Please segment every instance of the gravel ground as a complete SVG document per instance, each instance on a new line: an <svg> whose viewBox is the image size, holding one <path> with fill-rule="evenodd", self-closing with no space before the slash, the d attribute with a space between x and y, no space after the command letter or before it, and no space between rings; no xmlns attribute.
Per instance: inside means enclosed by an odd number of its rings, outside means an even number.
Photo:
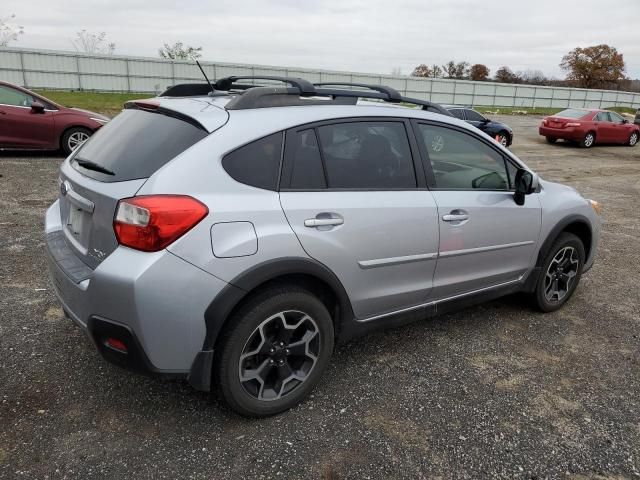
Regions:
<svg viewBox="0 0 640 480"><path fill-rule="evenodd" d="M355 478L640 478L640 259L640 148L609 146L585 150L561 144L549 146L537 134L537 117L504 117L516 129L513 150L545 179L565 182L604 204L604 229L596 263L564 310L543 316L525 305L523 298L514 296L398 329L376 333L339 347L326 374L311 399L289 412L264 420L244 420L181 381L165 381L137 376L105 363L79 329L65 318L48 283L42 236L43 213L56 195L56 173L60 156L0 154L0 478L9 478L313 478L332 479Z"/></svg>

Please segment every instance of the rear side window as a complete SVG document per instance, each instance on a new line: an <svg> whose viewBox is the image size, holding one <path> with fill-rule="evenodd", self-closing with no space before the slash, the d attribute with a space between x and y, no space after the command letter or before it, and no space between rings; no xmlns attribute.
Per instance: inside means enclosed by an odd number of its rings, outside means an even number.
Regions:
<svg viewBox="0 0 640 480"><path fill-rule="evenodd" d="M201 128L184 120L160 113L131 109L127 109L97 131L80 149L74 157L73 167L84 175L105 182L113 182L147 178L171 160L206 136L207 132Z"/></svg>
<svg viewBox="0 0 640 480"><path fill-rule="evenodd" d="M470 109L468 109L464 112L466 112L466 116L467 120L472 121L478 121L480 122L485 120L485 117L483 116L479 113L474 110Z"/></svg>
<svg viewBox="0 0 640 480"><path fill-rule="evenodd" d="M609 113L605 112L600 112L595 116L594 120L597 121L611 122L610 118Z"/></svg>
<svg viewBox="0 0 640 480"><path fill-rule="evenodd" d="M270 190L277 191L278 180L282 150L282 144L283 132L278 132L250 143L226 155L222 161L222 166L233 179L241 183L255 187Z"/></svg>
<svg viewBox="0 0 640 480"><path fill-rule="evenodd" d="M328 188L363 189L383 189L416 188L416 179L411 152L404 124L400 122L353 122L322 126L317 129Z"/></svg>
<svg viewBox="0 0 640 480"><path fill-rule="evenodd" d="M455 117L459 119L464 120L464 113L463 109L450 109L449 112Z"/></svg>

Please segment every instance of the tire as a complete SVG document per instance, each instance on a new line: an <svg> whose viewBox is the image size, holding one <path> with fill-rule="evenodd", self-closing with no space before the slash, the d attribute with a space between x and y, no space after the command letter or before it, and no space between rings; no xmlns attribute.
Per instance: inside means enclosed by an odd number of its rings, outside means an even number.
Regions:
<svg viewBox="0 0 640 480"><path fill-rule="evenodd" d="M548 136L546 138L547 143L551 144L555 144L557 142L557 138Z"/></svg>
<svg viewBox="0 0 640 480"><path fill-rule="evenodd" d="M291 408L306 398L319 380L330 359L334 344L334 331L332 319L324 303L308 291L293 285L283 285L264 290L243 303L228 321L229 328L222 336L216 349L212 379L218 386L219 394L228 406L241 415L251 417L264 417L276 414Z"/></svg>
<svg viewBox="0 0 640 480"><path fill-rule="evenodd" d="M504 148L508 148L509 144L509 137L508 133L504 131L501 131L497 134L496 139Z"/></svg>
<svg viewBox="0 0 640 480"><path fill-rule="evenodd" d="M544 312L551 312L559 309L570 299L579 283L585 260L585 252L583 243L576 235L563 231L552 245L543 263L542 270L533 295L533 301L537 308ZM549 295L555 287L558 291L557 295Z"/></svg>
<svg viewBox="0 0 640 480"><path fill-rule="evenodd" d="M638 144L638 140L640 139L640 135L639 132L632 132L627 143L628 146L633 147Z"/></svg>
<svg viewBox="0 0 640 480"><path fill-rule="evenodd" d="M590 148L595 144L596 138L595 132L591 131L586 133L585 136L580 143L580 146L584 148Z"/></svg>
<svg viewBox="0 0 640 480"><path fill-rule="evenodd" d="M91 136L93 132L87 128L81 127L72 127L64 132L60 142L61 148L67 156L73 151L73 150L79 146Z"/></svg>

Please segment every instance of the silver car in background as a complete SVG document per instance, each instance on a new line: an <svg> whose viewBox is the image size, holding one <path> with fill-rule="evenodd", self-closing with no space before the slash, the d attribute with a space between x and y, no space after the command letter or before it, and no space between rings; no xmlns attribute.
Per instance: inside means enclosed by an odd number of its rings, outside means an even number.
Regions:
<svg viewBox="0 0 640 480"><path fill-rule="evenodd" d="M573 295L582 274L593 265L600 232L599 203L584 198L572 188L540 179L514 155L477 129L430 102L405 98L393 89L381 86L312 84L299 78L250 78L272 86L254 87L236 76L216 81L214 91L204 84L174 86L158 98L132 102L62 164L59 177L60 197L46 212L45 230L51 278L66 314L86 332L106 360L137 371L186 378L197 390L216 390L235 411L248 416L269 416L294 406L311 391L327 365L336 341L345 341L375 329L397 325L514 292L527 291L539 309L546 312L558 309ZM397 107L401 103L418 105L422 109Z"/></svg>

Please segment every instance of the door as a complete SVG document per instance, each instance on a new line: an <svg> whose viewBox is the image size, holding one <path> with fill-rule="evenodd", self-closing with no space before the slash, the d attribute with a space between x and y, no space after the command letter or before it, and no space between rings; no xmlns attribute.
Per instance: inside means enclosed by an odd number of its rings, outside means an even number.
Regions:
<svg viewBox="0 0 640 480"><path fill-rule="evenodd" d="M610 119L612 123L612 133L613 135L611 141L617 143L626 143L629 139L631 132L630 125L624 121L626 120L622 116L615 112L608 112Z"/></svg>
<svg viewBox="0 0 640 480"><path fill-rule="evenodd" d="M6 147L29 148L56 148L56 143L54 137L54 112L49 110L37 113L30 108L34 99L31 95L8 86L0 85L0 145Z"/></svg>
<svg viewBox="0 0 640 480"><path fill-rule="evenodd" d="M431 194L425 187L424 177L409 124L403 121L352 120L317 125L287 132L285 152L280 192L281 205L290 224L307 254L332 270L343 284L349 296L356 316L361 319L424 303L430 296L437 255L438 239L437 207Z"/></svg>
<svg viewBox="0 0 640 480"><path fill-rule="evenodd" d="M519 280L528 270L536 253L541 224L541 210L538 194L527 195L524 206L519 206L514 202L512 186L517 166L488 142L474 134L460 129L441 126L436 124L415 122L416 134L424 159L431 190L438 207L440 231L439 255L434 280L433 298L442 299ZM433 142L434 138L441 138L443 143Z"/></svg>

